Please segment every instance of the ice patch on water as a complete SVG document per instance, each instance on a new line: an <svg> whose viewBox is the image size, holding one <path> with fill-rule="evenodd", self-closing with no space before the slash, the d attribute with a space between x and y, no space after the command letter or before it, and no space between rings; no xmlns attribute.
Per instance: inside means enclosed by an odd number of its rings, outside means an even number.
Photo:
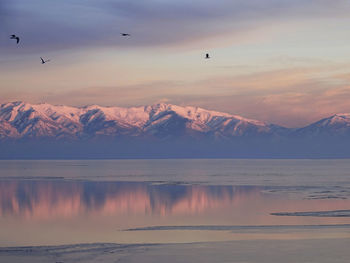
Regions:
<svg viewBox="0 0 350 263"><path fill-rule="evenodd" d="M299 216L318 217L350 217L350 210L335 210L333 211L320 211L302 212L287 212L271 213L271 215L280 216Z"/></svg>

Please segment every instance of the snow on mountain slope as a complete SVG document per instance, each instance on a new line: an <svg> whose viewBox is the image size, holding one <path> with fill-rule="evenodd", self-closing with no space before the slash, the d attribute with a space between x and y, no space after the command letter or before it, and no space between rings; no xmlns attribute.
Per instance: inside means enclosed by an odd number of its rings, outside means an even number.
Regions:
<svg viewBox="0 0 350 263"><path fill-rule="evenodd" d="M0 138L68 138L73 139L97 137L102 136L107 137L130 136L150 136L160 138L169 138L186 136L195 137L208 136L214 138L229 138L238 136L277 135L283 134L287 129L282 127L225 113L210 111L196 107L184 107L163 103L150 106L129 108L111 107L103 107L96 105L88 106L80 108L64 106L56 106L48 104L33 105L28 103L18 102L13 102L0 105Z"/></svg>
<svg viewBox="0 0 350 263"><path fill-rule="evenodd" d="M19 135L16 129L12 127L10 123L6 121L0 121L0 139L10 138L14 138L19 137Z"/></svg>
<svg viewBox="0 0 350 263"><path fill-rule="evenodd" d="M21 102L13 102L0 105L0 139L42 138L67 139L78 140L84 138L104 137L108 138L129 137L138 137L142 138L149 137L165 139L186 137L195 138L214 138L214 139L243 137L264 138L268 136L292 136L309 138L320 136L350 136L350 113L337 114L319 121L300 129L288 129L280 126L225 113L206 110L201 108L188 106L183 107L164 103L141 107L124 108L118 107L104 107L93 105L79 108L66 106L56 106L48 104L32 104Z"/></svg>
<svg viewBox="0 0 350 263"><path fill-rule="evenodd" d="M6 122L11 125L13 132L13 136L7 136L16 138L29 137L75 137L81 128L82 126L79 121L79 117L81 113L81 109L64 106L54 106L47 104L32 105L21 102L14 102L1 105L0 110L0 126L3 126Z"/></svg>
<svg viewBox="0 0 350 263"><path fill-rule="evenodd" d="M336 114L330 117L326 118L300 129L296 130L296 135L301 136L328 136L350 135L350 114L348 113L339 113L341 114Z"/></svg>
<svg viewBox="0 0 350 263"><path fill-rule="evenodd" d="M244 118L240 116L232 115L226 113L211 111L196 107L183 107L167 104L159 104L146 107L146 111L151 115L145 129L153 134L159 134L170 135L176 133L177 135L192 134L192 135L209 134L213 137L227 137L270 134L279 133L285 128L279 126L270 124L263 122Z"/></svg>

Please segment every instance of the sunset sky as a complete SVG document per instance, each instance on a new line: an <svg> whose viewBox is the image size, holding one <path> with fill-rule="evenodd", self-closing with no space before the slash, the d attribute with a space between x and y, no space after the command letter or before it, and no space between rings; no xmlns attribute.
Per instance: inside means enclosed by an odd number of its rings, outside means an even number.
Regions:
<svg viewBox="0 0 350 263"><path fill-rule="evenodd" d="M350 0L181 0L62 0L58 1L36 0L0 0L0 103L21 100L32 103L44 102L77 106L96 104L107 106L138 106L163 102L181 105L191 105L271 122L289 127L299 127L335 113L350 112ZM21 41L19 45L8 38L12 34L20 35ZM40 56L51 61L43 66L40 62ZM120 36L121 32L131 33L131 38ZM205 53L210 53L212 59L204 60Z"/></svg>

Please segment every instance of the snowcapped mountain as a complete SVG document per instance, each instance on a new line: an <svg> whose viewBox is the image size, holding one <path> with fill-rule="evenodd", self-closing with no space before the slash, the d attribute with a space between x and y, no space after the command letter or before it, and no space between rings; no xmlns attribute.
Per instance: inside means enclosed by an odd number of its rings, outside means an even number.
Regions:
<svg viewBox="0 0 350 263"><path fill-rule="evenodd" d="M146 137L163 139L184 137L197 138L212 138L217 139L256 136L280 136L286 133L288 129L279 126L234 115L202 109L197 107L184 107L163 103L149 106L128 108L114 107L103 107L95 105L83 107L56 106L48 104L32 104L21 102L13 102L0 105L0 139L48 138L59 139L71 139L75 140L101 137L105 138L132 137L146 138Z"/></svg>
<svg viewBox="0 0 350 263"><path fill-rule="evenodd" d="M319 136L350 136L350 113L342 113L340 114L336 114L330 117L326 118L302 128L295 131L295 135L300 136L312 137Z"/></svg>
<svg viewBox="0 0 350 263"><path fill-rule="evenodd" d="M315 138L319 136L350 136L350 114L345 113L334 115L299 129L289 129L277 125L220 112L206 110L201 108L188 106L180 106L162 103L149 106L125 108L117 107L103 107L96 105L81 107L58 106L47 104L32 104L21 102L13 102L0 105L0 140L13 139L11 140L43 138L58 140L62 139L75 140L101 138L111 138L115 139L128 137L135 138L149 138L165 140L175 138L208 139L222 140L236 138Z"/></svg>
<svg viewBox="0 0 350 263"><path fill-rule="evenodd" d="M350 114L337 114L299 129L290 129L260 121L248 119L239 116L187 106L185 107L163 103L148 106L127 108L115 107L103 107L96 105L81 107L58 106L47 104L32 104L21 102L13 102L0 105L0 159L15 159L19 158L28 159L46 159L125 158L315 158L350 158Z"/></svg>

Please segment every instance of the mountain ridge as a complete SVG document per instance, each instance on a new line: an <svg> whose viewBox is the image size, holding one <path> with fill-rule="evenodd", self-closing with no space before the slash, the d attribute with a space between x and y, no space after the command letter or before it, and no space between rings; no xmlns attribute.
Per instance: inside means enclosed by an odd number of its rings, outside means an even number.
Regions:
<svg viewBox="0 0 350 263"><path fill-rule="evenodd" d="M231 114L215 111L206 110L198 107L188 106L179 106L171 104L162 103L146 106L125 108L119 107L104 107L97 105L92 105L81 107L74 107L62 105L53 105L45 103L33 104L18 101L0 104L0 138L10 138L14 139L25 138L38 138L42 137L59 138L63 137L79 139L86 137L107 136L119 136L124 135L135 136L168 137L167 132L170 137L195 134L206 135L213 137L233 137L259 134L269 135L280 132L286 128L276 125Z"/></svg>
<svg viewBox="0 0 350 263"><path fill-rule="evenodd" d="M125 108L119 107L104 107L97 105L92 105L81 107L74 107L62 105L57 106L45 103L39 104L32 104L21 102L11 102L0 105L0 159L84 159L155 158L350 158L350 114L346 113L335 114L301 128L287 128L270 123L246 118L236 115L189 106L180 106L162 103L146 106Z"/></svg>
<svg viewBox="0 0 350 263"><path fill-rule="evenodd" d="M216 140L225 139L253 137L267 137L280 138L287 137L298 138L302 137L309 138L317 136L350 136L350 113L338 113L310 124L301 128L286 128L282 126L262 121L247 118L237 115L190 106L181 106L165 103L161 103L145 106L123 108L125 107L107 107L96 105L91 105L80 107L75 107L63 105L52 105L47 103L33 104L19 101L0 104L0 140L34 139L47 138L57 140L67 139L72 140L99 138L111 138L115 139L128 137L135 138L155 138L165 140L173 138L181 138L186 137L194 139L203 138L208 138Z"/></svg>

